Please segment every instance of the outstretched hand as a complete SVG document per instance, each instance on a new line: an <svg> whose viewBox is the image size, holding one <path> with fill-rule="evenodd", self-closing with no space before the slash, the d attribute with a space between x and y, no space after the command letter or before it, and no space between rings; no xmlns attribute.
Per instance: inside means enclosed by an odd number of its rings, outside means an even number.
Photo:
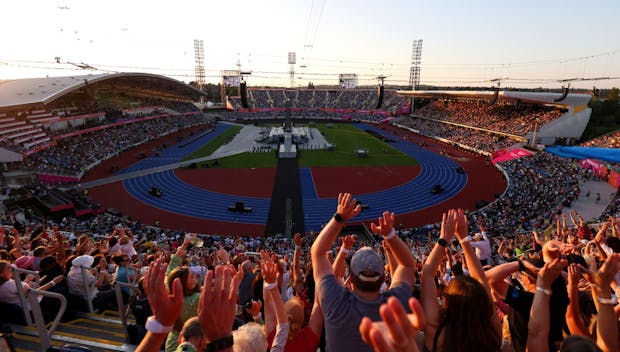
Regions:
<svg viewBox="0 0 620 352"><path fill-rule="evenodd" d="M301 247L303 243L303 238L301 234L300 233L296 233L293 238L294 245L300 247Z"/></svg>
<svg viewBox="0 0 620 352"><path fill-rule="evenodd" d="M349 193L340 193L338 197L337 213L340 214L345 221L350 219L354 217L360 213L361 209L361 205L357 204L357 200Z"/></svg>
<svg viewBox="0 0 620 352"><path fill-rule="evenodd" d="M342 247L343 245L345 249L350 250L351 250L356 241L356 235L352 234L341 237L343 238L342 239Z"/></svg>
<svg viewBox="0 0 620 352"><path fill-rule="evenodd" d="M183 291L180 279L176 278L173 283L172 290L172 294L168 293L164 282L164 278L166 274L167 264L158 258L154 262L150 264L144 278L144 290L148 298L148 301L154 316L157 321L164 326L172 326L175 322L180 314L183 302Z"/></svg>
<svg viewBox="0 0 620 352"><path fill-rule="evenodd" d="M459 241L463 240L468 234L468 223L467 218L462 209L453 210L453 215L455 218L454 220L455 224L455 235ZM484 227L485 226L481 226L481 229Z"/></svg>
<svg viewBox="0 0 620 352"><path fill-rule="evenodd" d="M269 284L274 283L277 281L278 269L278 264L270 260L266 260L266 261L261 262L261 269L263 278L265 283Z"/></svg>
<svg viewBox="0 0 620 352"><path fill-rule="evenodd" d="M410 298L408 303L413 314L407 314L399 301L395 297L390 297L387 302L380 307L380 314L383 321L375 322L371 322L370 318L364 317L359 327L362 338L364 342L372 347L375 351L382 352L419 352L415 340L418 329L419 330L424 326L424 314L420 303L414 298Z"/></svg>
<svg viewBox="0 0 620 352"><path fill-rule="evenodd" d="M440 237L449 242L454 235L455 231L455 209L450 209L447 213L443 213L440 233Z"/></svg>
<svg viewBox="0 0 620 352"><path fill-rule="evenodd" d="M615 253L607 257L607 258L601 267L597 271L595 266L590 269L585 276L586 280L591 284L598 290L606 290L610 288L610 285L614 278L616 274L620 269L620 254Z"/></svg>
<svg viewBox="0 0 620 352"><path fill-rule="evenodd" d="M232 335L232 329L235 315L239 292L239 280L237 276L233 275L231 269L225 266L218 266L214 269L207 272L202 289L197 313L200 321L200 325L204 334L208 341L212 341Z"/></svg>
<svg viewBox="0 0 620 352"><path fill-rule="evenodd" d="M371 229L373 233L381 234L379 235L383 236L388 236L393 229L393 225L395 221L395 214L387 211L386 211L381 215L383 216L378 218L378 225L374 223L371 223Z"/></svg>
<svg viewBox="0 0 620 352"><path fill-rule="evenodd" d="M551 288L553 281L560 275L561 271L565 269L568 263L565 259L555 259L551 262L547 262L539 272L537 280L537 285L543 288L547 289Z"/></svg>

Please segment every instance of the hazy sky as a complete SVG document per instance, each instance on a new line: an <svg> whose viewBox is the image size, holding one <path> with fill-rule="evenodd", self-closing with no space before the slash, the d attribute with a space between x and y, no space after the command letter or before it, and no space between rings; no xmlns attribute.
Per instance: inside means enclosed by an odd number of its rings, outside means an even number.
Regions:
<svg viewBox="0 0 620 352"><path fill-rule="evenodd" d="M111 71L136 71L163 74L188 82L194 80L194 39L204 39L207 82L219 82L221 70L241 68L253 72L247 80L249 85L289 85L287 51L297 52L295 83L304 86L310 81L316 84L337 84L337 73L358 73L360 84L376 84L375 76L382 74L388 76L386 83L403 84L408 83L412 39L423 39L421 83L441 85L492 85L488 80L502 77L504 85L518 87L545 86L560 87L559 79L620 76L620 1L526 0L508 2L473 0L461 1L274 0L234 1L50 0L1 0L0 5L0 79L82 74L92 72L77 69L69 63L86 63L100 70L91 73ZM571 83L573 87L601 87L620 86L620 79Z"/></svg>

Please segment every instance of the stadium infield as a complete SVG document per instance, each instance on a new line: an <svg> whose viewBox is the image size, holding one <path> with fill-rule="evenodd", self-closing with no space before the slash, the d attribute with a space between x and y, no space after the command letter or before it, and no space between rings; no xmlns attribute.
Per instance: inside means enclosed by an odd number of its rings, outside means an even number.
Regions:
<svg viewBox="0 0 620 352"><path fill-rule="evenodd" d="M443 152L464 168L468 176L466 185L458 194L442 202L415 212L398 215L397 221L408 226L417 226L439 221L443 212L450 208L458 207L473 210L479 200L492 201L506 189L506 181L501 173L484 158L446 145L429 138L390 126L378 126L400 138L415 144L424 143L427 149L437 153ZM202 219L156 208L137 199L128 193L122 182L90 189L92 198L108 207L115 207L125 215L129 215L148 224L153 224L155 220L160 220L163 226L177 228L203 233L263 235L265 229L265 225L247 224L237 222ZM416 177L420 166L410 165L409 166L355 167L315 167L311 168L318 197L332 198L339 191L347 191L357 194L374 192L382 188L389 188ZM194 187L242 196L269 198L275 176L275 169L265 168L210 168L200 170L176 170L175 174L182 181ZM275 161L275 153L247 153L248 157L264 154ZM124 153L120 157L135 160L134 153Z"/></svg>
<svg viewBox="0 0 620 352"><path fill-rule="evenodd" d="M367 132L347 123L324 123L320 124L307 125L310 127L317 128L335 148L334 150L300 150L298 155L300 167L349 166L395 166L418 165L417 161ZM212 161L197 164L197 168L256 168L277 167L277 157L275 152L251 153L247 152L219 159L216 163ZM182 160L189 160L209 156L233 137L241 129L236 125ZM355 152L359 149L368 150L368 156L360 157ZM274 124L259 125L266 128ZM308 126L301 124L297 126Z"/></svg>

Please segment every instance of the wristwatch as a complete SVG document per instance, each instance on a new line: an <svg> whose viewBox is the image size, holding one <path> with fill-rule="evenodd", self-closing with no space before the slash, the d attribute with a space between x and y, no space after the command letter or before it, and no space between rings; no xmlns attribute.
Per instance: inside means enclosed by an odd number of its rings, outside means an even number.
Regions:
<svg viewBox="0 0 620 352"><path fill-rule="evenodd" d="M443 238L439 238L437 242L437 244L438 244L443 247L447 247L448 246L448 242L444 239Z"/></svg>
<svg viewBox="0 0 620 352"><path fill-rule="evenodd" d="M336 212L333 217L336 222L340 223L344 223L344 219L341 214L340 214Z"/></svg>

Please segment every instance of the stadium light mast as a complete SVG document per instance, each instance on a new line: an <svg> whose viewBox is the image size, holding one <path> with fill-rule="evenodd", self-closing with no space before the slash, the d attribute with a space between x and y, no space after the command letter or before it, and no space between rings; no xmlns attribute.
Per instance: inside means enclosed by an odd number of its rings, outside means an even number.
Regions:
<svg viewBox="0 0 620 352"><path fill-rule="evenodd" d="M206 85L205 72L204 61L205 63L204 50L204 44L203 40L194 39L195 64L195 81L199 89L203 90Z"/></svg>
<svg viewBox="0 0 620 352"><path fill-rule="evenodd" d="M412 47L412 58L410 70L409 86L412 91L416 90L419 85L420 81L420 75L421 67L420 69L422 51L423 39L419 39L417 40L413 40ZM411 102L411 112L414 108L414 99L412 95Z"/></svg>
<svg viewBox="0 0 620 352"><path fill-rule="evenodd" d="M296 63L296 52L288 52L288 63L290 66L290 88L294 88L294 79L295 71L294 66Z"/></svg>

